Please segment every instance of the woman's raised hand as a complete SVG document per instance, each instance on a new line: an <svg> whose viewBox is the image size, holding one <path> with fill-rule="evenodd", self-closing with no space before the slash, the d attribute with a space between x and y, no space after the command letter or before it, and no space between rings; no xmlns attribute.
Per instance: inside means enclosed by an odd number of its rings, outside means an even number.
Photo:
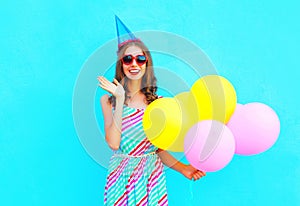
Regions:
<svg viewBox="0 0 300 206"><path fill-rule="evenodd" d="M115 79L114 78L113 82L108 81L105 77L101 76L99 76L98 79L99 83L98 85L103 89L107 91L117 98L125 98L125 91L122 85Z"/></svg>

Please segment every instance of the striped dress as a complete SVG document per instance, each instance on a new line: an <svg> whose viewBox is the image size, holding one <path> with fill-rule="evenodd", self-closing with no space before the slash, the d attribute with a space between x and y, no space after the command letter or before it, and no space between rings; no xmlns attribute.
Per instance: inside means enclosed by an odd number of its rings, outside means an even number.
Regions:
<svg viewBox="0 0 300 206"><path fill-rule="evenodd" d="M133 206L137 205L144 206L162 206L168 205L166 185L165 175L162 162L155 152L157 148L149 142L143 130L142 123L142 118L144 113L144 109L137 109L124 106L122 120L122 133L120 147L113 155L110 160L104 195L104 204L108 206L116 205L117 206Z"/></svg>

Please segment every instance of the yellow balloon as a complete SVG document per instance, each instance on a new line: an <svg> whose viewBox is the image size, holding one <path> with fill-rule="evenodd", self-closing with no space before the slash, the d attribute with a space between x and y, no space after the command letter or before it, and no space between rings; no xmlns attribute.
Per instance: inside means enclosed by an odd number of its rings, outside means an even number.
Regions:
<svg viewBox="0 0 300 206"><path fill-rule="evenodd" d="M224 123L228 122L235 109L237 101L236 93L234 88L228 80L223 77L216 75L209 75L201 78L196 81L191 88L191 92L196 100L198 111L199 120L218 120Z"/></svg>
<svg viewBox="0 0 300 206"><path fill-rule="evenodd" d="M197 105L195 100L193 96L190 92L183 92L178 94L173 98L179 103L181 114L182 119L181 121L182 123L180 127L180 131L177 137L173 143L170 147L169 150L177 152L183 152L184 150L184 140L185 136L188 131L194 124L198 122L199 119L197 114Z"/></svg>
<svg viewBox="0 0 300 206"><path fill-rule="evenodd" d="M180 132L181 122L182 119L181 114L180 107L177 101L173 98L165 97L167 98L161 98L154 101L147 107L144 113L143 119L142 121L143 127L147 137L151 143L159 148L172 151L172 148L170 148L175 141L178 136Z"/></svg>

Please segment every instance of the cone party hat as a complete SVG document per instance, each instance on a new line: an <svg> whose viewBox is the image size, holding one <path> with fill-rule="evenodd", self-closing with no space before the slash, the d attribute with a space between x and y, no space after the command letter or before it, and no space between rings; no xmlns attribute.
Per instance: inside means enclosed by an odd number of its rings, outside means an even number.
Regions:
<svg viewBox="0 0 300 206"><path fill-rule="evenodd" d="M125 25L119 18L119 17L115 15L116 26L118 39L118 48L119 48L123 45L129 42L138 41L140 41L140 39L136 38L134 35Z"/></svg>

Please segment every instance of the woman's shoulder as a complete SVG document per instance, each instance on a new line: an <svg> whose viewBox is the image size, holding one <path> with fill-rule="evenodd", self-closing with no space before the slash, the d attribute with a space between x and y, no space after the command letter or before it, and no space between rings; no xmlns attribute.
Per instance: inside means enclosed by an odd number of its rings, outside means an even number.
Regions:
<svg viewBox="0 0 300 206"><path fill-rule="evenodd" d="M109 97L109 95L107 94L103 94L105 95L101 96L100 100L103 101L108 101Z"/></svg>
<svg viewBox="0 0 300 206"><path fill-rule="evenodd" d="M110 106L111 108L111 103L109 101L109 97L111 97L107 94L103 95L100 99L100 102L102 106L106 105L104 106Z"/></svg>

